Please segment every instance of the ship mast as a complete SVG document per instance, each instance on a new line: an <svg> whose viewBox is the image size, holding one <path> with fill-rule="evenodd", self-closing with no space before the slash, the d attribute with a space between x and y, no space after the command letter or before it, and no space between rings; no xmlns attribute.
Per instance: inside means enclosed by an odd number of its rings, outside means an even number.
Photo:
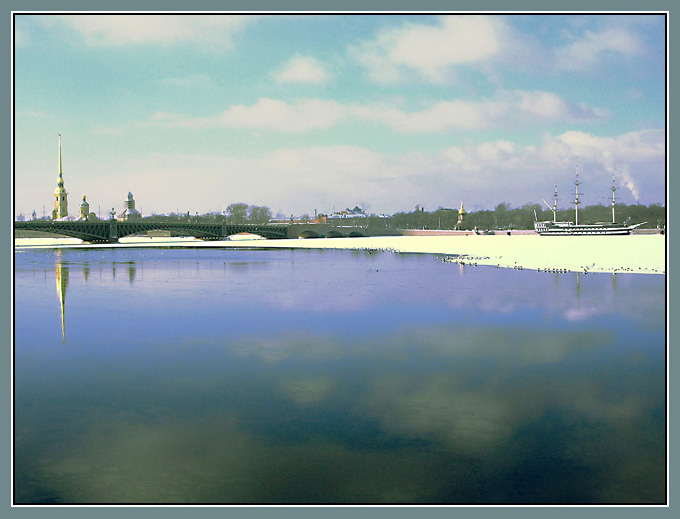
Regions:
<svg viewBox="0 0 680 519"><path fill-rule="evenodd" d="M578 188L579 184L578 175L578 171L576 175L575 188L575 225L578 225L578 215L579 195Z"/></svg>
<svg viewBox="0 0 680 519"><path fill-rule="evenodd" d="M612 179L612 222L614 225L615 221L615 191L616 193L615 178L613 174Z"/></svg>
<svg viewBox="0 0 680 519"><path fill-rule="evenodd" d="M545 199L541 199L548 208L550 210L553 212L553 222L556 223L557 221L557 199L558 201L557 192L557 184L555 183L554 197L554 201L552 209L546 200L545 202Z"/></svg>

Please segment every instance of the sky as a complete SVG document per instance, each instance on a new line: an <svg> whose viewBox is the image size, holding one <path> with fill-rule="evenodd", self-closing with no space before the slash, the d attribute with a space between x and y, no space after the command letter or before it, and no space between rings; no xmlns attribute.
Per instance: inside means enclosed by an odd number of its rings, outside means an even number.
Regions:
<svg viewBox="0 0 680 519"><path fill-rule="evenodd" d="M464 205L470 211L551 201L557 183L560 209L572 206L577 172L582 205L610 204L613 175L619 203L666 203L666 17L662 14L320 14L45 14L24 14L13 17L14 215L51 214L58 173L59 137L61 133L63 175L71 215L76 215L84 194L94 213L122 212L129 191L143 214L224 212L231 203L268 206L276 216L327 213L358 205L370 213L381 214Z"/></svg>

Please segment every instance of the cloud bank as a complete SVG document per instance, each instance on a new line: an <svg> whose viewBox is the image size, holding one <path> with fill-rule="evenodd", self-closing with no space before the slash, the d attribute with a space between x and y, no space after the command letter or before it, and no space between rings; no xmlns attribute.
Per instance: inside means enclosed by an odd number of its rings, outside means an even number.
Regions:
<svg viewBox="0 0 680 519"><path fill-rule="evenodd" d="M428 201L427 211L439 206L454 207L464 198L466 207L492 207L499 202L498 193L503 192L503 199L515 205L549 196L555 181L559 182L564 205L568 203L576 165L582 172L581 179L587 187L583 202L588 205L602 202L609 191L612 173L616 173L621 201L631 204L639 197L663 191L663 181L654 172L664 161L664 132L643 131L602 138L579 132L567 132L556 137L546 137L540 145L523 145L507 140L490 141L462 146L454 146L435 152L381 153L363 147L342 145L281 148L255 158L209 155L158 154L128 162L103 173L116 177L119 184L134 186L135 197L148 215L152 211L165 212L186 200L201 199L203 206L192 211L222 210L229 203L237 201L268 206L276 213L280 209L298 214L332 211L334 206L351 205L367 199L376 212L393 212L413 209L413 204ZM163 196L168 206L155 208L145 201L154 199L159 187L157 178L164 178ZM99 193L87 186L88 199L96 200L109 198L111 193L104 189ZM199 182L187 182L187 171ZM494 190L488 190L489 182L493 182Z"/></svg>
<svg viewBox="0 0 680 519"><path fill-rule="evenodd" d="M251 105L233 105L217 115L198 118L176 114L155 114L152 118L153 122L194 129L214 128L241 128L293 133L329 128L342 123L365 122L382 124L399 133L420 133L486 129L491 128L513 128L519 124L536 125L557 122L590 122L604 119L607 114L605 110L567 101L558 95L549 91L500 91L495 97L480 101L453 100L436 102L429 107L418 111L409 111L386 104L341 103L333 100L313 99L302 99L290 102L269 98L262 98Z"/></svg>

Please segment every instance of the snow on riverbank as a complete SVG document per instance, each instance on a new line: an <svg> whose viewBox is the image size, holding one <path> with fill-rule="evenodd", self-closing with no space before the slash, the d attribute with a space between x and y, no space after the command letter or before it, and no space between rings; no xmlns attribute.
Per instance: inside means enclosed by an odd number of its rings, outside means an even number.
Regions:
<svg viewBox="0 0 680 519"><path fill-rule="evenodd" d="M16 239L15 251L54 247L77 248L141 247L170 246L212 248L287 248L377 250L407 253L423 253L441 255L448 261L477 265L488 265L508 268L542 270L556 270L590 272L620 272L665 274L666 268L666 246L665 235L649 235L609 236L541 236L536 235L450 236L402 236L269 240L248 240L202 241L191 238L134 238L122 239L120 244L91 245L72 239Z"/></svg>
<svg viewBox="0 0 680 519"><path fill-rule="evenodd" d="M562 270L588 272L614 272L665 273L665 235L601 236L570 236L506 235L482 236L470 235L466 236L416 236L291 240L270 240L257 246L279 247L384 250L408 253L427 253L447 256L447 260L470 264L539 270Z"/></svg>

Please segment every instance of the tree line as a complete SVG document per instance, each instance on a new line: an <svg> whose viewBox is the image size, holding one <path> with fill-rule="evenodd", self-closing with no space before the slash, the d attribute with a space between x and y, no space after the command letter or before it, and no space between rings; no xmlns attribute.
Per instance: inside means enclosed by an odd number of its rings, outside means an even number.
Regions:
<svg viewBox="0 0 680 519"><path fill-rule="evenodd" d="M459 214L457 209L440 208L429 212L417 206L412 212L398 212L389 217L372 216L343 220L343 225L352 225L377 229L452 229L457 228L462 230L533 229L534 220L553 220L553 213L544 206L537 204L526 204L521 207L513 208L507 203L501 203L491 210L472 211L465 214L462 225L456 228ZM196 213L171 213L167 215L152 215L144 218L154 221L205 223L253 224L268 224L272 218L272 211L266 206L251 205L244 203L231 203L224 212L211 212L200 215ZM616 204L616 223L635 224L646 222L641 228L665 228L666 220L666 211L664 206L657 204L646 205L636 204ZM612 216L611 207L600 204L579 208L579 223L611 222ZM557 221L574 221L574 209L557 210Z"/></svg>
<svg viewBox="0 0 680 519"><path fill-rule="evenodd" d="M233 203L228 206L225 212L210 212L198 215L198 213L192 214L188 211L185 213L154 214L144 217L145 220L155 222L173 222L196 223L224 223L225 221L230 224L267 224L272 218L272 212L267 206L259 206L242 203Z"/></svg>
<svg viewBox="0 0 680 519"><path fill-rule="evenodd" d="M463 222L458 228L462 230L533 229L534 221L552 221L554 216L552 211L539 204L526 204L518 208L512 208L508 203L500 203L492 210L484 210L469 212L464 215ZM458 221L458 210L440 208L430 213L417 208L409 213L397 213L392 216L390 224L393 228L414 229L455 229ZM616 223L635 224L646 222L641 228L665 228L666 220L665 207L657 204L647 206L639 204L627 205L618 203L615 208ZM579 223L612 222L612 207L599 204L579 208ZM556 217L558 221L575 221L574 209L557 210Z"/></svg>

